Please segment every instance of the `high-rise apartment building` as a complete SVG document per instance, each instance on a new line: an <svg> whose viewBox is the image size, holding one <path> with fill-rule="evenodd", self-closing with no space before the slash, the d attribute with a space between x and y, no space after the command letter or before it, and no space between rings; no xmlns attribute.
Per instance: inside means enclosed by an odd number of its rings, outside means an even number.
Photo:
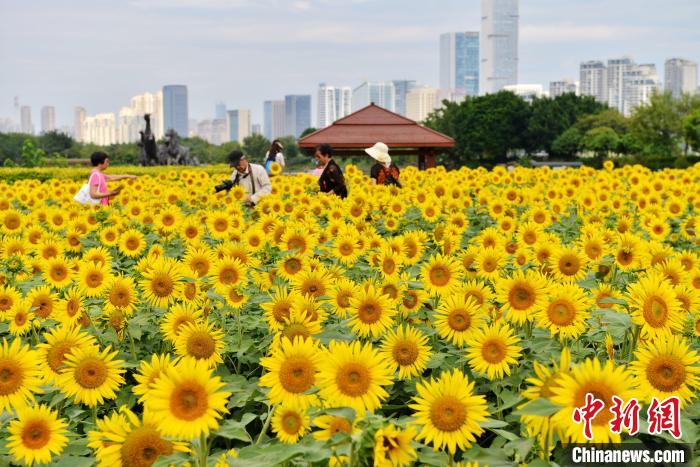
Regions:
<svg viewBox="0 0 700 467"><path fill-rule="evenodd" d="M173 129L182 137L186 137L189 133L188 95L187 87L184 85L167 85L163 87L163 112L164 130L166 133L169 129Z"/></svg>
<svg viewBox="0 0 700 467"><path fill-rule="evenodd" d="M226 105L224 102L220 101L216 103L215 108L215 118L218 119L225 119L227 118L227 114Z"/></svg>
<svg viewBox="0 0 700 467"><path fill-rule="evenodd" d="M352 110L353 112L367 106L371 103L391 111L395 111L395 88L393 82L389 81L385 82L372 82L366 81L354 89L352 95Z"/></svg>
<svg viewBox="0 0 700 467"><path fill-rule="evenodd" d="M606 65L601 61L587 61L580 64L580 94L583 96L590 96L595 98L598 102L607 103L608 99L607 86L608 86L607 71Z"/></svg>
<svg viewBox="0 0 700 467"><path fill-rule="evenodd" d="M631 66L624 74L623 79L624 80L622 113L627 116L631 115L636 108L649 102L650 97L661 89L655 64L640 64Z"/></svg>
<svg viewBox="0 0 700 467"><path fill-rule="evenodd" d="M461 32L445 33L440 35L440 88L446 91L465 96L475 96L479 94L479 71L480 65L479 32Z"/></svg>
<svg viewBox="0 0 700 467"><path fill-rule="evenodd" d="M671 92L674 98L678 98L683 94L689 94L693 95L697 92L698 80L698 66L696 62L679 58L666 59L664 70L664 76L665 90Z"/></svg>
<svg viewBox="0 0 700 467"><path fill-rule="evenodd" d="M83 125L83 133L86 142L104 146L117 143L116 136L116 124L115 115L112 113L104 113L93 116L89 116L85 118Z"/></svg>
<svg viewBox="0 0 700 467"><path fill-rule="evenodd" d="M56 130L56 125L55 106L45 106L41 108L41 132L44 133Z"/></svg>
<svg viewBox="0 0 700 467"><path fill-rule="evenodd" d="M518 64L519 0L482 0L481 7L481 20L479 86L480 94L494 93L500 91L504 86L518 84Z"/></svg>
<svg viewBox="0 0 700 467"><path fill-rule="evenodd" d="M623 57L621 58L609 59L607 62L607 83L608 103L609 107L614 108L624 113L624 100L625 74L635 66L634 61L629 57Z"/></svg>
<svg viewBox="0 0 700 467"><path fill-rule="evenodd" d="M159 91L155 93L148 92L132 97L130 103L131 108L140 120L142 128L146 128L143 118L145 114L150 114L152 131L156 139L162 138L164 134L163 101L163 92Z"/></svg>
<svg viewBox="0 0 700 467"><path fill-rule="evenodd" d="M235 141L242 143L244 138L250 136L251 132L251 114L250 110L237 109L239 110L231 110L227 111L227 125L229 130L228 137L229 141Z"/></svg>
<svg viewBox="0 0 700 467"><path fill-rule="evenodd" d="M85 108L79 106L74 108L73 131L73 136L76 141L83 142L86 140L84 138L83 127L86 116L86 112Z"/></svg>
<svg viewBox="0 0 700 467"><path fill-rule="evenodd" d="M34 128L32 123L31 114L31 106L21 106L20 111L20 132L28 134L34 134Z"/></svg>
<svg viewBox="0 0 700 467"><path fill-rule="evenodd" d="M257 123L256 124L252 124L251 129L252 134L257 135L262 135L262 131L261 124Z"/></svg>
<svg viewBox="0 0 700 467"><path fill-rule="evenodd" d="M140 122L139 115L130 107L122 107L119 112L115 131L116 131L115 137L117 143L131 143L139 141L140 137L139 131L142 127L142 119Z"/></svg>
<svg viewBox="0 0 700 467"><path fill-rule="evenodd" d="M395 91L395 112L401 115L406 116L407 109L406 108L406 100L407 96L417 85L416 80L393 80L394 87Z"/></svg>
<svg viewBox="0 0 700 467"><path fill-rule="evenodd" d="M285 124L286 115L285 114L285 100L272 100L270 101L265 101L263 105L263 129L264 135L269 141L286 135Z"/></svg>
<svg viewBox="0 0 700 467"><path fill-rule="evenodd" d="M302 132L311 126L311 95L287 95L285 98L285 122L286 134L299 138Z"/></svg>
<svg viewBox="0 0 700 467"><path fill-rule="evenodd" d="M533 101L535 99L545 97L545 92L543 86L540 84L518 84L514 85L510 85L504 86L503 90L511 92L529 102Z"/></svg>
<svg viewBox="0 0 700 467"><path fill-rule="evenodd" d="M413 88L406 96L406 117L417 122L421 122L425 120L429 114L439 107L440 100L439 102L440 91L432 87L425 86Z"/></svg>
<svg viewBox="0 0 700 467"><path fill-rule="evenodd" d="M330 125L335 121L347 115L351 112L351 97L352 91L350 87L340 87L330 86L324 83L320 83L318 88L317 105L317 124L318 128L324 128Z"/></svg>
<svg viewBox="0 0 700 467"><path fill-rule="evenodd" d="M550 82L549 89L549 97L554 98L560 96L564 94L571 93L579 95L579 82L568 79L563 80Z"/></svg>

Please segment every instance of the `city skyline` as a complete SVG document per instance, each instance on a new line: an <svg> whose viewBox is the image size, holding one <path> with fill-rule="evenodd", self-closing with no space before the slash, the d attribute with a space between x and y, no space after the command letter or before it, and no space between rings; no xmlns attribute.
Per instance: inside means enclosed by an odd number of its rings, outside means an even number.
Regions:
<svg viewBox="0 0 700 467"><path fill-rule="evenodd" d="M320 81L355 87L364 81L412 80L428 86L439 86L439 36L445 32L480 31L480 1L442 1L439 8L423 8L420 15L407 13L404 2L335 0L284 2L268 1L202 2L145 0L131 1L121 10L111 3L97 5L80 1L69 8L38 0L30 7L1 0L0 7L3 17L0 33L0 62L8 72L0 76L0 116L17 118L12 99L19 95L21 105L32 106L32 126L39 128L37 116L44 105L56 107L56 127L73 124L74 107L84 107L89 115L118 111L131 96L172 83L187 84L191 119L212 119L215 102L224 101L229 109L251 108L253 123L263 123L262 102L290 94L312 94L312 114L315 118L317 88ZM631 55L639 63L654 63L662 80L664 61L672 56L700 62L698 45L700 34L689 20L700 15L700 4L679 0L662 8L657 6L636 12L631 1L616 2L615 6L599 1L563 5L549 0L534 0L520 6L519 83L543 84L567 78L578 79L580 62ZM85 37L100 37L95 41L104 45L121 21L129 21L137 29L148 21L155 25L147 34L120 38L120 48L93 50L83 43ZM247 20L265 21L272 15L285 42L261 35L251 27L240 29ZM168 20L184 28L176 39L167 33ZM70 48L73 53L49 55L54 43ZM65 73L49 72L58 57L65 63ZM48 27L25 32L19 26L28 22ZM27 47L45 46L40 53L27 53ZM274 74L265 67L274 61ZM105 34L93 33L100 26Z"/></svg>

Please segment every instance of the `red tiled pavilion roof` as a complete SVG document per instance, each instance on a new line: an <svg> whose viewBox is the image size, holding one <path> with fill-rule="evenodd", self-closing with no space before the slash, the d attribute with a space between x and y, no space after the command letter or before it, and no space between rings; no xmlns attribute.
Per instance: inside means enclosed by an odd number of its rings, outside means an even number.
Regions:
<svg viewBox="0 0 700 467"><path fill-rule="evenodd" d="M328 143L335 149L367 148L380 141L386 144L391 148L437 148L452 147L456 144L452 138L434 130L425 127L412 120L378 106L373 103L347 116L336 121L330 126L316 131L300 139L298 143L300 148L312 148L319 144Z"/></svg>

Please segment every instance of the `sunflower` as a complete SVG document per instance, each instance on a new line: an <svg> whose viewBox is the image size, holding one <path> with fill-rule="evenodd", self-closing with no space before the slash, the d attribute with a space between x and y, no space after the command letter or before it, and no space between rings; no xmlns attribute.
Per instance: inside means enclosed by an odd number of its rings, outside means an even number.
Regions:
<svg viewBox="0 0 700 467"><path fill-rule="evenodd" d="M433 318L433 324L439 335L453 344L459 347L464 346L466 339L485 324L486 315L483 307L479 306L473 298L466 298L462 293L456 293L442 299L440 305L435 311Z"/></svg>
<svg viewBox="0 0 700 467"><path fill-rule="evenodd" d="M265 312L265 317L269 327L273 331L278 331L283 327L285 320L289 317L292 306L297 297L295 292L290 293L289 290L283 287L280 287L275 290L274 295L270 295L270 301L263 302L259 305Z"/></svg>
<svg viewBox="0 0 700 467"><path fill-rule="evenodd" d="M292 251L294 250L300 254L311 252L316 245L317 239L313 232L310 232L308 228L298 225L296 226L290 226L286 228L280 240L280 249L284 251Z"/></svg>
<svg viewBox="0 0 700 467"><path fill-rule="evenodd" d="M675 296L674 289L661 273L655 271L651 271L646 275L642 277L636 282L628 286L627 297L633 322L641 327L641 338L654 340L668 338L672 333L679 332L683 325L683 319L681 305Z"/></svg>
<svg viewBox="0 0 700 467"><path fill-rule="evenodd" d="M313 437L318 440L327 441L338 433L344 433L348 435L352 435L360 430L357 428L358 416L351 420L340 415L332 415L326 414L317 416L313 420L313 424L320 429L313 432Z"/></svg>
<svg viewBox="0 0 700 467"><path fill-rule="evenodd" d="M411 231L404 234L402 238L403 242L404 262L407 265L412 265L419 262L425 249L425 245L428 240L428 238L424 231Z"/></svg>
<svg viewBox="0 0 700 467"><path fill-rule="evenodd" d="M39 323L31 309L31 303L25 299L20 302L15 306L11 310L7 315L7 319L9 322L9 332L16 337L24 335L34 328L38 327Z"/></svg>
<svg viewBox="0 0 700 467"><path fill-rule="evenodd" d="M132 228L127 230L120 235L118 246L119 251L124 255L128 257L137 257L141 255L146 248L147 244L144 235L137 229Z"/></svg>
<svg viewBox="0 0 700 467"><path fill-rule="evenodd" d="M551 288L547 297L545 306L537 311L536 316L537 325L542 328L548 329L553 337L558 335L560 340L577 338L585 331L586 320L589 315L588 311L594 303L587 295L584 289L574 284L555 284Z"/></svg>
<svg viewBox="0 0 700 467"><path fill-rule="evenodd" d="M9 423L8 431L7 446L14 461L28 465L39 464L49 464L54 456L59 456L68 443L68 436L67 424L63 419L59 419L57 412L44 405L38 405L33 407L21 407L16 410L17 418Z"/></svg>
<svg viewBox="0 0 700 467"><path fill-rule="evenodd" d="M43 279L57 289L61 289L70 284L73 278L73 271L70 269L68 261L59 255L58 257L53 257L45 261L45 263L42 269Z"/></svg>
<svg viewBox="0 0 700 467"><path fill-rule="evenodd" d="M82 316L84 311L84 301L82 291L77 287L71 287L65 294L63 300L59 301L57 305L57 310L56 317L61 323L70 327L78 323Z"/></svg>
<svg viewBox="0 0 700 467"><path fill-rule="evenodd" d="M406 318L415 313L422 307L424 302L429 298L427 293L421 289L406 288L403 293L399 303L399 307L402 317Z"/></svg>
<svg viewBox="0 0 700 467"><path fill-rule="evenodd" d="M219 363L223 362L221 355L224 346L223 341L223 332L219 329L215 329L213 325L205 321L196 323L185 323L179 329L178 335L175 344L176 353L182 357L189 357L199 361L203 361L210 367L214 367Z"/></svg>
<svg viewBox="0 0 700 467"><path fill-rule="evenodd" d="M343 265L348 266L352 266L363 252L356 235L357 234L347 233L338 237L334 240L332 253L334 257L338 258Z"/></svg>
<svg viewBox="0 0 700 467"><path fill-rule="evenodd" d="M108 249L101 247L93 247L86 251L83 255L82 260L88 262L96 262L102 266L106 266L111 269L112 256Z"/></svg>
<svg viewBox="0 0 700 467"><path fill-rule="evenodd" d="M225 293L228 288L232 286L244 283L246 279L246 273L247 269L239 259L230 256L226 256L215 262L211 272L211 276L215 289L219 293Z"/></svg>
<svg viewBox="0 0 700 467"><path fill-rule="evenodd" d="M367 411L373 413L389 395L384 387L392 384L391 369L389 365L370 344L362 344L357 341L349 343L332 340L322 358L318 380L318 385L320 389L320 395L330 406L345 406L353 408L357 413L363 414Z"/></svg>
<svg viewBox="0 0 700 467"><path fill-rule="evenodd" d="M277 267L280 276L288 280L292 280L294 276L307 269L308 261L306 257L296 253L294 253L282 257L278 260Z"/></svg>
<svg viewBox="0 0 700 467"><path fill-rule="evenodd" d="M473 395L475 385L460 371L456 369L452 372L442 372L439 379L422 380L416 387L417 395L413 397L414 403L408 406L414 410L415 424L421 427L416 439L433 444L435 450L446 448L453 455L458 448L463 450L471 446L479 435L485 430L478 425L486 420L488 413L485 397L481 395Z"/></svg>
<svg viewBox="0 0 700 467"><path fill-rule="evenodd" d="M21 339L15 338L11 344L4 338L0 350L0 412L13 410L26 406L35 400L35 394L41 394L42 375L37 353L27 345L22 345Z"/></svg>
<svg viewBox="0 0 700 467"><path fill-rule="evenodd" d="M349 299L350 305L350 314L352 317L349 323L353 332L361 337L366 337L370 335L375 338L380 336L392 325L396 310L392 307L388 296L384 295L373 284L369 284L363 287L359 287L356 296Z"/></svg>
<svg viewBox="0 0 700 467"><path fill-rule="evenodd" d="M632 270L640 267L645 254L645 248L643 242L637 237L629 233L622 233L617 240L617 245L613 251L616 265L624 271Z"/></svg>
<svg viewBox="0 0 700 467"><path fill-rule="evenodd" d="M117 228L113 226L108 226L101 230L99 236L100 240L103 245L110 246L114 246L118 243L119 237L119 232Z"/></svg>
<svg viewBox="0 0 700 467"><path fill-rule="evenodd" d="M169 368L178 362L178 358L174 358L169 354L152 354L150 361L146 360L142 360L139 365L138 371L134 375L137 384L133 386L132 391L135 395L139 396L139 400L143 401L144 397L154 386L155 381Z"/></svg>
<svg viewBox="0 0 700 467"><path fill-rule="evenodd" d="M329 287L330 277L328 273L320 268L314 269L309 268L298 273L291 279L292 289L301 294L302 295L308 295L317 298L326 295Z"/></svg>
<svg viewBox="0 0 700 467"><path fill-rule="evenodd" d="M163 435L185 440L191 440L218 428L220 419L223 413L227 411L226 407L230 392L222 390L225 385L218 376L214 376L205 362L192 359L185 359L165 370L160 377L155 380L153 388L144 395L145 408L151 412L158 424L158 429Z"/></svg>
<svg viewBox="0 0 700 467"><path fill-rule="evenodd" d="M197 308L190 304L180 303L170 308L163 317L160 325L160 329L165 339L173 343L176 342L184 326L188 324L198 324L203 318L203 314L201 309Z"/></svg>
<svg viewBox="0 0 700 467"><path fill-rule="evenodd" d="M472 371L487 375L489 380L499 379L506 375L510 375L510 366L518 363L518 358L521 354L522 348L517 345L520 340L513 332L509 326L501 321L487 327L475 331L466 341L468 345L467 356Z"/></svg>
<svg viewBox="0 0 700 467"><path fill-rule="evenodd" d="M489 285L477 280L469 280L461 285L456 293L460 293L464 295L465 300L471 298L485 311L490 307L490 303L494 296L494 294Z"/></svg>
<svg viewBox="0 0 700 467"><path fill-rule="evenodd" d="M358 285L350 279L342 278L335 281L331 284L328 294L329 300L336 315L342 318L346 317L351 308L350 299L356 296L359 290Z"/></svg>
<svg viewBox="0 0 700 467"><path fill-rule="evenodd" d="M297 336L306 339L312 337L322 332L321 321L313 318L313 316L297 307L292 307L287 317L283 318L284 322L279 329L275 337L276 341L286 338L293 341Z"/></svg>
<svg viewBox="0 0 700 467"><path fill-rule="evenodd" d="M636 359L631 365L631 369L634 374L644 401L650 402L654 396L660 400L673 396L680 398L683 407L695 397L695 393L700 385L700 358L696 352L690 349L687 341L683 337L673 335L665 339L660 339L655 342L648 342L640 346L635 354Z"/></svg>
<svg viewBox="0 0 700 467"><path fill-rule="evenodd" d="M384 278L393 278L398 276L403 262L403 256L390 248L385 247L380 250L377 263L377 267Z"/></svg>
<svg viewBox="0 0 700 467"><path fill-rule="evenodd" d="M417 456L415 449L411 446L411 441L417 434L415 428L411 426L404 430L397 429L393 424L388 424L375 432L374 441L375 441L374 452L374 466L379 467L399 467L411 464Z"/></svg>
<svg viewBox="0 0 700 467"><path fill-rule="evenodd" d="M608 245L602 235L598 232L582 237L578 242L578 247L583 251L590 261L600 261L608 252Z"/></svg>
<svg viewBox="0 0 700 467"><path fill-rule="evenodd" d="M380 348L380 355L386 361L391 361L394 365L394 369L398 369L398 378L403 380L421 375L427 367L427 363L431 356L431 349L428 343L428 338L423 333L416 329L406 325L390 331L385 335Z"/></svg>
<svg viewBox="0 0 700 467"><path fill-rule="evenodd" d="M286 338L281 340L278 346L272 348L270 356L261 358L260 365L268 371L260 380L260 386L271 388L268 397L272 404L296 405L302 408L306 408L317 403L318 399L316 395L307 393L315 386L317 372L322 356L317 344L313 340L296 337L293 341Z"/></svg>
<svg viewBox="0 0 700 467"><path fill-rule="evenodd" d="M99 465L109 465L114 467L131 466L150 466L161 456L167 456L177 452L189 452L184 443L176 442L165 439L158 428L158 423L151 412L145 411L141 419L126 407L122 406L118 411L97 421L95 430L87 432L88 446L94 450L96 459Z"/></svg>
<svg viewBox="0 0 700 467"><path fill-rule="evenodd" d="M310 424L310 420L304 408L291 403L276 406L272 421L272 429L276 434L278 439L284 443L291 444L295 443L309 430Z"/></svg>
<svg viewBox="0 0 700 467"><path fill-rule="evenodd" d="M497 278L506 263L506 257L502 252L493 248L483 248L477 255L474 261L473 265L477 272L477 273L481 278L493 280Z"/></svg>
<svg viewBox="0 0 700 467"><path fill-rule="evenodd" d="M111 277L104 290L105 304L108 309L119 310L127 316L131 315L137 302L137 295L136 286L133 279L127 276L120 275Z"/></svg>
<svg viewBox="0 0 700 467"><path fill-rule="evenodd" d="M144 300L154 307L165 308L173 302L177 296L181 294L182 288L182 271L180 263L170 258L159 258L154 261L150 270L143 274L144 279L139 282L139 286L143 291Z"/></svg>
<svg viewBox="0 0 700 467"><path fill-rule="evenodd" d="M421 281L426 289L433 295L449 293L456 287L462 275L459 263L450 257L437 254L430 259L421 269Z"/></svg>
<svg viewBox="0 0 700 467"><path fill-rule="evenodd" d="M496 294L496 300L503 305L503 311L507 312L506 319L512 323L521 325L528 321L533 321L537 310L542 309L546 304L546 296L548 289L548 283L546 278L539 273L531 271L517 271L510 277L503 277L498 279L495 284Z"/></svg>
<svg viewBox="0 0 700 467"><path fill-rule="evenodd" d="M0 285L0 320L4 320L6 315L12 308L20 303L22 299L22 296L19 290L11 286Z"/></svg>
<svg viewBox="0 0 700 467"><path fill-rule="evenodd" d="M570 441L576 443L585 443L589 441L584 435L582 426L574 422L572 417L574 410L584 406L586 402L586 394L591 393L595 398L600 400L609 408L613 406L612 396L616 396L627 402L634 396L634 382L631 373L623 366L615 367L614 363L608 360L603 366L598 359L588 359L574 367L571 373L561 374L557 381L558 385L549 387L554 394L549 399L562 408L552 416L552 422L561 436L562 441ZM598 443L620 443L620 435L610 432L609 422L614 415L608 408L599 412L591 421L591 426L593 437L592 442Z"/></svg>
<svg viewBox="0 0 700 467"><path fill-rule="evenodd" d="M80 264L77 284L83 294L88 297L96 297L101 295L104 291L107 284L111 280L110 267L107 265L102 263L87 261Z"/></svg>
<svg viewBox="0 0 700 467"><path fill-rule="evenodd" d="M91 407L95 407L108 399L116 399L116 392L124 382L124 362L120 360L115 360L118 351L111 352L111 347L105 348L101 353L96 346L73 346L69 353L65 354L62 368L59 375L56 379L56 384L67 397L74 397L76 403L83 403Z"/></svg>
<svg viewBox="0 0 700 467"><path fill-rule="evenodd" d="M555 250L551 257L549 262L550 270L556 279L560 281L569 283L574 282L585 277L588 263L588 257L579 249L575 246L569 247L560 247Z"/></svg>

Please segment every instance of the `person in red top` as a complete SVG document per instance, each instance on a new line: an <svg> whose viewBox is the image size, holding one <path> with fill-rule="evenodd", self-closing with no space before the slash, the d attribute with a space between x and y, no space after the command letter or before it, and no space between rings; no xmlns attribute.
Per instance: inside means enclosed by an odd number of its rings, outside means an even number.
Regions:
<svg viewBox="0 0 700 467"><path fill-rule="evenodd" d="M93 199L99 199L101 205L109 205L109 197L116 196L122 189L121 185L111 192L107 188L107 182L125 179L133 179L137 177L133 175L108 175L102 172L109 167L109 159L107 154L103 152L94 152L91 156L92 169L88 183L90 188L90 197Z"/></svg>
<svg viewBox="0 0 700 467"><path fill-rule="evenodd" d="M398 167L392 163L389 153L389 149L387 145L381 142L377 142L373 147L365 149L365 152L378 162L371 167L370 174L373 184L382 185L394 185L401 188L400 177L400 172Z"/></svg>

